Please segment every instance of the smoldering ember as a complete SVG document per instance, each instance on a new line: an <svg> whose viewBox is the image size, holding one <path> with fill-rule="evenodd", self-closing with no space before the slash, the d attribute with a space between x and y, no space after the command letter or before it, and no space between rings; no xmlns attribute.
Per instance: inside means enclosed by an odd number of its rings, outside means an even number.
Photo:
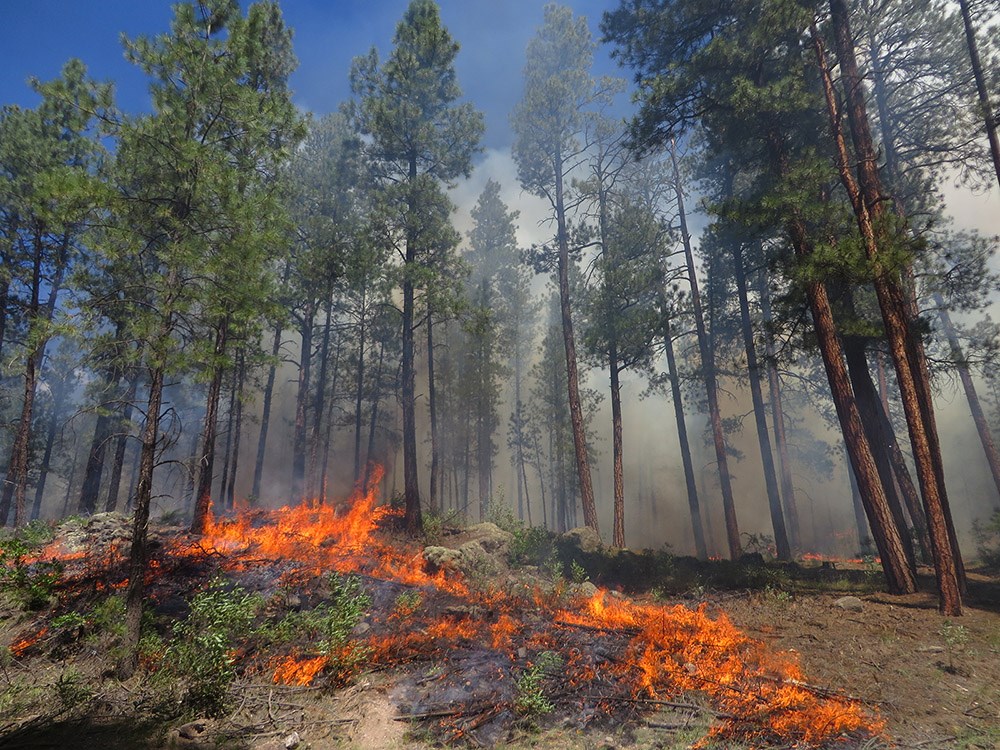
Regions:
<svg viewBox="0 0 1000 750"><path fill-rule="evenodd" d="M0 574L0 748L423 749L442 746L555 750L1000 748L1000 328L994 321L1000 283L1000 6L990 0L567 0L382 0L212 0L93 4L43 0L5 8L0 42Z"/></svg>

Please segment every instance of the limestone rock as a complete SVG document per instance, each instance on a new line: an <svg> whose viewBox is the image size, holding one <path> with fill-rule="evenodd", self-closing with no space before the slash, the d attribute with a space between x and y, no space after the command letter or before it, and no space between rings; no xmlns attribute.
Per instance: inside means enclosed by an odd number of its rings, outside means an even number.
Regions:
<svg viewBox="0 0 1000 750"><path fill-rule="evenodd" d="M603 547L599 534L594 529L585 526L569 530L559 537L560 542L571 546L584 553L596 553L601 551Z"/></svg>
<svg viewBox="0 0 1000 750"><path fill-rule="evenodd" d="M508 546L513 539L513 534L502 529L492 522L484 522L467 527L462 535L470 541L476 542L487 552L495 552Z"/></svg>
<svg viewBox="0 0 1000 750"><path fill-rule="evenodd" d="M863 601L859 598L854 596L845 596L838 599L834 602L834 606L846 611L857 612L863 611L864 607Z"/></svg>

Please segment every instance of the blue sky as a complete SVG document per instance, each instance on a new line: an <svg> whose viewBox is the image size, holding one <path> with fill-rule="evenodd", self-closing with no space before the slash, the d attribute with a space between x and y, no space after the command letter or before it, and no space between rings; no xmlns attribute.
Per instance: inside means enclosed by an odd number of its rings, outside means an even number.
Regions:
<svg viewBox="0 0 1000 750"><path fill-rule="evenodd" d="M146 80L141 72L124 60L119 37L122 32L130 36L167 32L172 14L169 0L0 0L0 104L34 105L35 99L25 83L30 75L44 80L55 77L66 58L77 57L85 61L95 79L115 81L119 105L128 112L147 107ZM462 47L457 63L459 80L468 98L486 113L488 131L483 145L499 149L509 143L507 116L520 97L525 46L542 19L543 0L440 0L444 23ZM301 64L293 79L296 102L303 108L323 115L349 96L347 78L352 58L377 45L381 54L388 52L395 27L409 0L285 0L281 3L287 23L295 30L295 48ZM617 6L617 0L572 0L568 3L576 13L587 17L595 37L602 12ZM616 72L603 47L595 58L595 74Z"/></svg>

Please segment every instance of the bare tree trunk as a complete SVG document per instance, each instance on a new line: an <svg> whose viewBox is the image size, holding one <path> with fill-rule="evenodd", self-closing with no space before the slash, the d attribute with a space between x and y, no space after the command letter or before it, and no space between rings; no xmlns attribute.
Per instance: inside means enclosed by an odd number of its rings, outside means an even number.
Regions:
<svg viewBox="0 0 1000 750"><path fill-rule="evenodd" d="M1000 494L1000 455L995 444L977 393L967 361L964 356L958 336L942 298L939 294L934 294L934 300L938 314L960 377L969 407L999 496Z"/></svg>
<svg viewBox="0 0 1000 750"><path fill-rule="evenodd" d="M847 107L846 112L857 160L858 176L856 181L850 169L851 163L841 129L841 118L819 34L813 33L818 63L822 75L841 179L850 197L867 258L873 266L874 284L899 385L925 506L934 557L940 612L952 616L962 615L962 590L961 565L953 533L934 419L922 342L914 329L902 289L892 270L885 267L883 242L891 240L878 171L877 157L868 124L862 79L858 70L845 0L830 0L830 7Z"/></svg>
<svg viewBox="0 0 1000 750"><path fill-rule="evenodd" d="M39 518L53 449L59 425L59 419L63 412L71 375L71 370L60 374L53 389L52 396L52 411L49 417L42 460L39 467L39 477L35 486L35 493L30 518L34 520Z"/></svg>
<svg viewBox="0 0 1000 750"><path fill-rule="evenodd" d="M363 412L365 361L367 301L367 288L362 288L361 303L358 334L359 338L355 382L355 407L354 464L353 479L356 484L361 476L361 436Z"/></svg>
<svg viewBox="0 0 1000 750"><path fill-rule="evenodd" d="M730 558L737 559L742 551L732 487L720 408L718 402L718 389L713 356L708 341L690 235L688 231L682 184L675 146L671 142L671 155L674 187L677 199L678 215L691 294L691 299L696 325L696 332L708 404L719 477Z"/></svg>
<svg viewBox="0 0 1000 750"><path fill-rule="evenodd" d="M226 492L229 482L231 467L232 446L237 398L237 374L234 370L231 374L229 401L226 419L226 435L222 457L223 463L218 493L219 503L222 508L227 509L232 506L227 502Z"/></svg>
<svg viewBox="0 0 1000 750"><path fill-rule="evenodd" d="M215 447L218 423L218 415L224 369L220 361L225 352L228 341L228 318L224 318L220 322L217 330L214 351L215 362L206 400L206 409L202 434L202 450L199 462L199 478L191 528L193 534L204 534L207 529L210 514L215 454Z"/></svg>
<svg viewBox="0 0 1000 750"><path fill-rule="evenodd" d="M320 484L320 495L319 500L321 505L326 505L328 498L328 474L333 425L333 411L336 400L341 357L344 337L342 332L338 332L337 341L334 357L332 381L330 385L330 396L326 410L326 428L323 441L322 452L322 466Z"/></svg>
<svg viewBox="0 0 1000 750"><path fill-rule="evenodd" d="M666 302L662 299L661 306L664 310L662 333L666 357L678 438L686 484L687 494L697 557L702 560L706 560L708 556L695 475L686 425L679 375L677 368L669 319L666 310Z"/></svg>
<svg viewBox="0 0 1000 750"><path fill-rule="evenodd" d="M578 367L571 309L569 281L569 242L565 216L562 155L557 153L554 160L555 190L555 201L557 224L558 266L558 282L562 328L567 368L568 397L580 494L585 524L599 533L599 526L588 456L584 420L579 385Z"/></svg>
<svg viewBox="0 0 1000 750"><path fill-rule="evenodd" d="M108 493L105 508L105 512L114 512L117 508L128 437L131 431L131 418L138 387L140 374L137 370L128 375L128 384L124 400L124 407L118 427L119 432L116 438L115 451L112 463L112 470L109 478Z"/></svg>
<svg viewBox="0 0 1000 750"><path fill-rule="evenodd" d="M998 182L1000 185L1000 139L997 132L997 119L993 112L986 80L980 58L968 0L958 0L963 20L966 40L980 104Z"/></svg>
<svg viewBox="0 0 1000 750"><path fill-rule="evenodd" d="M310 301L303 312L300 329L301 337L301 345L293 440L292 483L292 495L297 503L304 498L305 489L307 437L307 413L311 380L312 340L315 322L315 305Z"/></svg>
<svg viewBox="0 0 1000 750"><path fill-rule="evenodd" d="M317 380L312 410L314 417L311 425L309 442L310 446L310 452L307 495L311 498L317 498L321 493L321 479L318 473L318 454L320 446L324 413L324 401L326 393L329 363L329 354L332 316L332 298L328 297L325 304L325 323L323 336L321 341L319 357L320 367Z"/></svg>
<svg viewBox="0 0 1000 750"><path fill-rule="evenodd" d="M381 399L381 385L385 348L385 342L381 340L375 380L376 386L373 392L369 427L368 444L365 461L366 465L364 476L364 487L368 484L372 467L373 457L375 453L377 421L379 406Z"/></svg>
<svg viewBox="0 0 1000 750"><path fill-rule="evenodd" d="M770 329L773 318L771 310L770 295L765 277L761 275L759 294L765 329L764 336L766 362L773 428L778 453L782 496L790 545L793 551L801 550L801 537L797 498L795 492L787 441L780 379L777 366L773 332Z"/></svg>
<svg viewBox="0 0 1000 750"><path fill-rule="evenodd" d="M401 383L402 439L404 484L405 526L412 535L422 530L422 520L418 473L416 421L415 362L415 291L412 277L404 271L413 269L417 262L416 231L413 225L416 204L413 192L417 175L416 156L411 156L408 167L410 191L407 199L408 209L402 290L403 300L401 342Z"/></svg>
<svg viewBox="0 0 1000 750"><path fill-rule="evenodd" d="M233 438L230 465L230 472L228 484L224 490L225 506L231 510L235 504L235 487L239 462L242 427L244 389L245 373L245 357L244 352L241 348L237 355L237 369L233 376L237 381L235 403L230 407L235 409L235 417L231 426L231 433Z"/></svg>
<svg viewBox="0 0 1000 750"><path fill-rule="evenodd" d="M262 475L266 452L266 448L274 386L276 378L277 364L277 358L280 351L282 328L279 324L275 328L272 349L272 362L268 370L268 375L263 395L261 424L258 442L251 495L256 499L260 498Z"/></svg>
<svg viewBox="0 0 1000 750"><path fill-rule="evenodd" d="M128 583L125 599L125 629L122 655L117 665L116 674L121 681L131 677L138 665L142 612L145 590L144 579L149 560L148 535L148 523L152 492L153 471L155 464L164 376L163 370L158 368L150 372L149 394L139 462L139 472L134 507L133 526L128 568Z"/></svg>
<svg viewBox="0 0 1000 750"><path fill-rule="evenodd" d="M428 382L428 399L430 426L431 450L431 457L429 498L430 508L434 511L440 511L439 502L440 449L438 423L437 394L435 372L433 328L433 310L427 309L427 360Z"/></svg>
<svg viewBox="0 0 1000 750"><path fill-rule="evenodd" d="M612 545L620 549L625 547L624 498L623 455L623 436L620 385L620 365L618 359L616 346L612 346L609 352L608 365L609 363L613 437L613 495L614 501Z"/></svg>
<svg viewBox="0 0 1000 750"><path fill-rule="evenodd" d="M744 261L739 245L734 247L734 274L736 279L741 317L741 325L748 370L748 377L769 507L776 548L776 553L779 560L790 561L792 556L784 519L778 487L778 482L766 419L765 409L761 385L760 369L757 357L750 314Z"/></svg>

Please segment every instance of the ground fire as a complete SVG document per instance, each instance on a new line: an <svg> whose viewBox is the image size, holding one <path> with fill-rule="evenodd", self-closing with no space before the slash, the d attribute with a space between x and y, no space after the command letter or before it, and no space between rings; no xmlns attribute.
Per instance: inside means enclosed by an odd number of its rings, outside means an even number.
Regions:
<svg viewBox="0 0 1000 750"><path fill-rule="evenodd" d="M524 715L526 685L547 708L546 713L583 727L610 727L635 722L664 707L690 708L714 719L706 740L734 741L753 747L788 746L803 747L854 746L885 731L880 718L854 698L808 684L793 654L774 651L735 628L725 615L697 607L633 600L603 588L586 597L533 585L474 584L455 571L429 565L418 548L389 533L398 511L377 502L378 471L366 492L358 491L342 505L305 504L273 511L245 510L230 518L215 518L203 538L177 534L158 547L148 574L151 596L157 607L169 607L179 582L207 565L231 584L273 596L276 591L295 591L305 609L324 601L323 581L332 573L355 580L368 605L351 637L326 648L302 641L265 653L248 643L234 654L238 669L276 685L337 687L348 684L363 669L398 672L392 694L401 720L423 723L440 739L492 746L502 743ZM114 552L97 561L80 555L66 555L67 570L78 570L78 578L113 591L124 584L108 571L122 570ZM26 633L12 648L20 657L45 638L45 629ZM58 559L60 550L49 548L44 557Z"/></svg>

